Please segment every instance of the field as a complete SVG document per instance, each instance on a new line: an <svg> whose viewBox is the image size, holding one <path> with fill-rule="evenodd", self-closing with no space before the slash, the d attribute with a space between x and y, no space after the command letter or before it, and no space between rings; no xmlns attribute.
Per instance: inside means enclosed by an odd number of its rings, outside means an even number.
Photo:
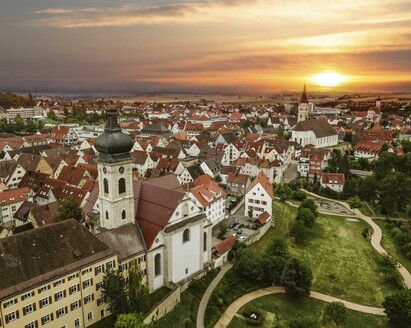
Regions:
<svg viewBox="0 0 411 328"><path fill-rule="evenodd" d="M315 299L305 298L298 300L289 299L286 295L275 294L277 295L270 295L259 298L247 304L240 309L239 314L243 313L243 311L257 311L264 314L265 319L260 327L267 328L275 327L279 325L286 328L291 321L302 318L307 319L307 318L319 323L322 321L322 317L326 303ZM352 310L348 310L347 320L343 327L348 328L366 328L370 327L377 328L387 327L387 318L358 312ZM227 328L241 328L250 327L241 316L235 316ZM321 327L335 327L335 325L322 323Z"/></svg>

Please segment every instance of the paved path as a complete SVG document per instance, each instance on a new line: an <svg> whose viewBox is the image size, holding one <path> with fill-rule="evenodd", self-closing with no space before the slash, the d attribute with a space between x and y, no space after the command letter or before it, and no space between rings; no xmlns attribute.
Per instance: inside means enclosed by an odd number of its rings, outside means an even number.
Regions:
<svg viewBox="0 0 411 328"><path fill-rule="evenodd" d="M379 253L386 256L387 253L381 245L382 231L378 225L369 217L365 215L360 211L358 209L354 209L354 214L360 219L366 222L372 227L374 232L371 237L371 243L374 249ZM403 278L404 282L408 289L411 289L411 275L399 262L397 268ZM337 203L349 209L348 203L341 201L335 200L320 196L302 189L305 192L315 197L323 199Z"/></svg>
<svg viewBox="0 0 411 328"><path fill-rule="evenodd" d="M214 289L228 270L232 267L232 263L227 262L222 265L221 270L218 274L213 280L208 287L203 296L200 302L199 309L198 308L196 327L199 328L204 328L204 317L207 305L209 301L209 299Z"/></svg>
<svg viewBox="0 0 411 328"><path fill-rule="evenodd" d="M246 294L239 298L230 305L223 314L217 323L213 328L223 328L228 326L232 319L236 314L242 306L255 299L264 296L277 293L284 293L285 291L283 287L268 287ZM379 308L369 307L345 301L334 297L319 293L315 292L311 292L309 297L331 303L332 302L339 301L345 304L347 308L361 312L377 315L384 316L385 314L383 308Z"/></svg>

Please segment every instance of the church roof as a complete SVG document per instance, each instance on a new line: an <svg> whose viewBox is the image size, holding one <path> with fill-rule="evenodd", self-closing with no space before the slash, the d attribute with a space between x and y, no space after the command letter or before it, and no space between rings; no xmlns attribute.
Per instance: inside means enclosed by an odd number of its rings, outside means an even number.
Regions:
<svg viewBox="0 0 411 328"><path fill-rule="evenodd" d="M298 122L294 129L294 131L313 131L316 137L319 138L337 135L337 131L325 120L321 119L310 119L310 120Z"/></svg>

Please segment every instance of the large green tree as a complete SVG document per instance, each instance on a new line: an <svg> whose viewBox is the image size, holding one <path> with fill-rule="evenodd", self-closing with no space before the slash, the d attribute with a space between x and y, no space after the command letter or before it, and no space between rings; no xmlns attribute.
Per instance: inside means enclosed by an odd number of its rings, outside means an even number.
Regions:
<svg viewBox="0 0 411 328"><path fill-rule="evenodd" d="M102 294L107 300L111 312L116 315L127 313L141 313L146 311L148 294L148 290L145 284L143 284L141 271L139 265L134 262L130 262L129 267L127 272L123 272L119 270L111 270L107 271L103 279Z"/></svg>
<svg viewBox="0 0 411 328"><path fill-rule="evenodd" d="M294 297L305 296L309 295L313 277L311 269L306 265L295 258L290 258L287 262L285 266L281 277L282 283L285 288L286 293Z"/></svg>
<svg viewBox="0 0 411 328"><path fill-rule="evenodd" d="M383 305L388 318L391 324L396 327L405 328L411 328L411 290L402 290L386 297L382 304Z"/></svg>
<svg viewBox="0 0 411 328"><path fill-rule="evenodd" d="M404 173L400 172L391 172L379 182L378 189L380 197L381 204L386 214L393 214L397 212L401 212L405 211L406 207L411 201L411 178Z"/></svg>
<svg viewBox="0 0 411 328"><path fill-rule="evenodd" d="M316 216L310 208L306 208L302 207L304 208L299 208L299 209L296 216L296 221L302 221L306 227L311 228L313 229L316 218Z"/></svg>
<svg viewBox="0 0 411 328"><path fill-rule="evenodd" d="M347 314L347 309L344 303L340 302L332 302L327 305L324 312L324 317L323 317L325 322L333 322L337 328L341 326L346 322L348 313Z"/></svg>
<svg viewBox="0 0 411 328"><path fill-rule="evenodd" d="M84 218L84 214L82 209L79 203L72 197L71 196L58 200L58 213L56 219L57 221L61 221L73 218L80 222L82 222Z"/></svg>

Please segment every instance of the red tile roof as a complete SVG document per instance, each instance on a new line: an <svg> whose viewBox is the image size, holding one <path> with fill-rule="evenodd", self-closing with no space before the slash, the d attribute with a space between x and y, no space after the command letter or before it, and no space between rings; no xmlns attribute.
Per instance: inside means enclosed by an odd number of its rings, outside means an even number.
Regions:
<svg viewBox="0 0 411 328"><path fill-rule="evenodd" d="M335 184L344 185L345 181L345 175L342 173L329 173L323 172L321 178L322 185L323 184Z"/></svg>
<svg viewBox="0 0 411 328"><path fill-rule="evenodd" d="M236 242L236 237L232 235L229 236L229 237L221 242L212 248L214 249L217 256L220 256L229 251L230 251L235 244Z"/></svg>
<svg viewBox="0 0 411 328"><path fill-rule="evenodd" d="M5 206L13 204L20 202L23 202L27 200L27 196L30 190L27 186L23 188L15 189L1 192L0 195L0 206Z"/></svg>
<svg viewBox="0 0 411 328"><path fill-rule="evenodd" d="M248 188L247 191L247 193L259 183L266 191L273 200L274 198L273 188L268 178L263 171L260 171L256 177L252 182Z"/></svg>

